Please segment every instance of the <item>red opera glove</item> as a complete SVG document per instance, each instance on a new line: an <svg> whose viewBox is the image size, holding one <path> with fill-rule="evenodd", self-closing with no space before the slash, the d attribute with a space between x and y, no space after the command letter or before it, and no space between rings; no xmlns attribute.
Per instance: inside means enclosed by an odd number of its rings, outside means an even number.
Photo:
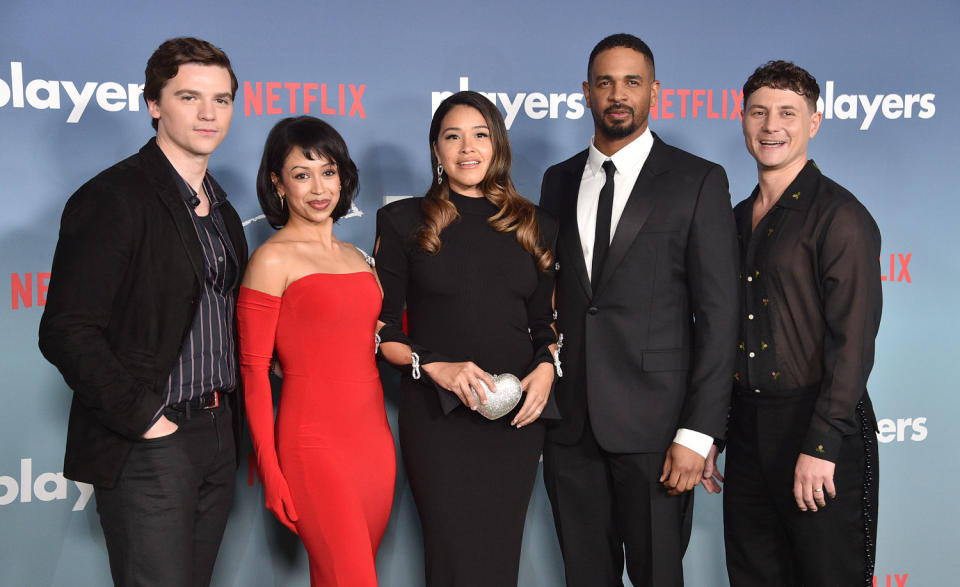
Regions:
<svg viewBox="0 0 960 587"><path fill-rule="evenodd" d="M251 437L256 455L259 475L264 484L266 506L278 520L296 534L294 523L298 518L288 486L279 465L276 449L273 402L268 373L273 352L281 298L241 286L237 303L237 320L239 335L239 354L247 421L250 427Z"/></svg>

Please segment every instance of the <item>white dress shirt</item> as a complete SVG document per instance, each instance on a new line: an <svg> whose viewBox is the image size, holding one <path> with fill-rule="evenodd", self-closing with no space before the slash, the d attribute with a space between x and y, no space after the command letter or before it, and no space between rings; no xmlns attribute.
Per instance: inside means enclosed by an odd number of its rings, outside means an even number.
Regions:
<svg viewBox="0 0 960 587"><path fill-rule="evenodd" d="M648 127L639 137L609 157L597 150L591 139L586 163L581 180L577 202L577 219L580 238L588 275L593 280L592 263L599 198L600 192L606 181L606 174L602 166L607 159L612 160L616 169L614 177L614 189L610 229L610 239L612 243L619 219L625 207L636 180L649 154L653 144L653 136Z"/></svg>
<svg viewBox="0 0 960 587"><path fill-rule="evenodd" d="M577 222L587 273L593 281L592 264L599 197L600 192L606 181L606 174L602 166L607 159L612 160L616 168L614 176L614 186L610 230L610 238L612 242L620 218L625 208L637 178L653 146L653 135L648 127L641 135L609 157L597 150L591 137L587 160L581 179L577 202ZM713 443L711 436L689 429L679 428L673 441L706 457Z"/></svg>

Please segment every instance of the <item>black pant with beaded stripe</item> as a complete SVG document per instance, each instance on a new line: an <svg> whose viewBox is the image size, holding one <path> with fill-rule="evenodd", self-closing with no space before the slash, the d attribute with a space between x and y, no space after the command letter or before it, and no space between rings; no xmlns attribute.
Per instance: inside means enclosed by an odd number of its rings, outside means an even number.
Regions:
<svg viewBox="0 0 960 587"><path fill-rule="evenodd" d="M856 408L861 430L844 438L837 462L834 478L837 496L815 512L800 512L793 496L794 471L800 448L813 412L816 396L760 393L740 390L734 396L728 433L724 496L724 523L727 566L731 587L853 587L872 584L877 527L878 467L876 419L867 393Z"/></svg>

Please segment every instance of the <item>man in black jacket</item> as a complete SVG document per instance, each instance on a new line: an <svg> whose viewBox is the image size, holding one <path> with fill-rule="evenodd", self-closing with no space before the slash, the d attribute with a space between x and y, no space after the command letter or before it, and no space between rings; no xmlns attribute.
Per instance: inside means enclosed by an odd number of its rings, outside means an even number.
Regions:
<svg viewBox="0 0 960 587"><path fill-rule="evenodd" d="M208 585L232 500L237 426L231 420L238 385L233 305L248 253L239 217L207 170L209 156L227 135L238 83L225 53L207 42L190 37L164 41L147 62L144 94L157 134L136 154L97 175L78 190L65 205L53 265L47 304L41 321L39 343L44 356L59 369L74 393L69 420L64 473L68 478L93 484L114 582L119 585Z"/></svg>
<svg viewBox="0 0 960 587"><path fill-rule="evenodd" d="M539 206L559 218L557 294L558 325L564 336L562 377L555 395L563 419L549 425L543 456L545 484L551 501L569 587L621 586L624 558L633 585L682 586L682 559L692 528L692 489L713 471L705 471L705 460L725 431L736 337L736 242L726 176L723 168L665 143L647 127L648 112L657 102L659 90L651 48L633 35L617 34L600 41L591 54L583 90L594 119L594 135L587 149L545 171Z"/></svg>

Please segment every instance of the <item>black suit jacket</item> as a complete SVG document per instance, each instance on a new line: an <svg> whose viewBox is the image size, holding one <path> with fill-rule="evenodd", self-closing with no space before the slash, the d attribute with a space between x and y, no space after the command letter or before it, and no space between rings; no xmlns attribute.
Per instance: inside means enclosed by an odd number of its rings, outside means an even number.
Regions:
<svg viewBox="0 0 960 587"><path fill-rule="evenodd" d="M639 175L618 224L602 272L594 285L588 278L577 226L576 206L587 150L548 169L543 178L540 206L559 218L557 307L559 329L564 335L562 354L564 376L557 385L556 396L563 420L550 425L548 440L569 445L580 439L588 412L595 437L604 449L613 452L664 452L681 426L718 438L724 437L731 388L737 331L737 247L727 179L722 167L665 144L655 134L653 147Z"/></svg>
<svg viewBox="0 0 960 587"><path fill-rule="evenodd" d="M195 227L166 160L153 138L139 152L99 174L74 193L65 206L51 272L47 301L40 325L39 346L45 357L58 368L74 392L69 421L64 471L65 477L107 487L113 486L128 455L161 406L163 389L192 323L202 289L203 255ZM240 217L227 202L220 208L242 272L248 256ZM222 189L214 182L214 188L223 197Z"/></svg>

